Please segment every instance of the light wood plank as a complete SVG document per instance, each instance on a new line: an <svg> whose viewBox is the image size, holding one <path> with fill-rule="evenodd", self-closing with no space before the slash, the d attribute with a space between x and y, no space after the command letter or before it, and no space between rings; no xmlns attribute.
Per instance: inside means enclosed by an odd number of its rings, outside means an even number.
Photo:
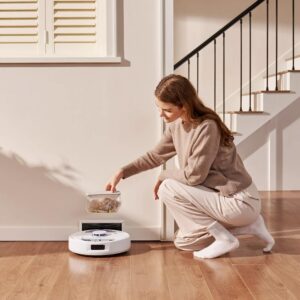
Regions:
<svg viewBox="0 0 300 300"><path fill-rule="evenodd" d="M115 256L111 259L109 264L104 264L102 263L98 264L93 282L92 283L92 288L88 299L98 299L100 294L103 299L113 299L128 300L132 299L131 296L131 288L130 265L130 254L123 254Z"/></svg>
<svg viewBox="0 0 300 300"><path fill-rule="evenodd" d="M251 291L255 298L255 299L268 300L274 300L291 299L295 300L297 299L287 288L277 276L273 273L269 267L264 264L255 265L253 264L247 264L245 265L236 265L234 266L239 274L243 279L245 283Z"/></svg>
<svg viewBox="0 0 300 300"><path fill-rule="evenodd" d="M63 267L60 271L56 280L49 294L48 299L58 299L63 300L68 299L77 300L88 299L90 293L92 288L92 284L98 264L99 265L109 266L111 259L105 257L101 258L80 256L72 253L68 253L66 257L66 262ZM102 286L101 282L98 283L98 285ZM105 274L106 272L105 268L104 270Z"/></svg>
<svg viewBox="0 0 300 300"><path fill-rule="evenodd" d="M227 258L220 258L213 260L199 260L200 266L214 299L226 300L237 299L254 299L250 292L244 283L238 275L233 267L230 263L230 260Z"/></svg>
<svg viewBox="0 0 300 300"><path fill-rule="evenodd" d="M55 281L59 274L62 267L66 262L65 256L66 247L65 243L57 242L54 244L44 242L38 253L36 254L24 273L16 282L15 288L8 295L8 299L38 299L40 300L47 299L49 293L53 286Z"/></svg>
<svg viewBox="0 0 300 300"><path fill-rule="evenodd" d="M0 299L7 299L8 295L17 287L17 283L24 279L24 277L27 272L31 272L31 264L32 262L38 254L42 246L42 243L20 242L1 242L0 245Z"/></svg>
<svg viewBox="0 0 300 300"><path fill-rule="evenodd" d="M269 268L292 294L297 298L300 294L300 259L298 262L299 255L295 256L290 256L282 254L277 254L272 256L276 258L271 262L267 262L266 264Z"/></svg>
<svg viewBox="0 0 300 300"><path fill-rule="evenodd" d="M130 258L131 268L130 267L131 273L130 275L131 279L132 300L149 299L163 299L165 300L172 299L170 293L167 283L166 276L164 272L164 256L161 251L156 249L152 249L151 244L149 245L143 243L139 244L138 242L132 250Z"/></svg>

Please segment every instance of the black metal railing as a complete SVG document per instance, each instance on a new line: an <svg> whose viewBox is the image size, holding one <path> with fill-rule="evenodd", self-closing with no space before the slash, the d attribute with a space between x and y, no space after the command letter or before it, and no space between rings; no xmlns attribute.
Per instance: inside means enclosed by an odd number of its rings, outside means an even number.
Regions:
<svg viewBox="0 0 300 300"><path fill-rule="evenodd" d="M243 47L243 19L240 19L240 86L242 86L243 80ZM240 89L240 111L242 111L242 89ZM216 109L215 110L216 112Z"/></svg>
<svg viewBox="0 0 300 300"><path fill-rule="evenodd" d="M269 88L269 0L266 0L266 89L268 92Z"/></svg>
<svg viewBox="0 0 300 300"><path fill-rule="evenodd" d="M266 5L265 7L266 11L266 65L265 69L266 77L266 91L270 91L269 84L269 17L270 9L269 0L258 0L209 38L181 59L174 65L174 71L186 63L188 64L188 76L189 80L191 76L191 70L190 66L192 57L196 55L197 61L197 73L196 77L197 83L197 94L199 91L199 52L205 48L213 42L213 70L214 74L213 79L214 80L213 89L214 110L216 111L217 107L217 59L217 40L221 35L223 39L223 55L222 73L223 79L222 81L223 101L222 105L223 109L223 120L225 120L226 72L226 31L239 22L240 24L240 81L239 86L240 91L239 98L240 106L239 111L243 113L243 105L242 101L243 97L243 18L248 17L249 21L249 106L248 110L249 112L253 111L252 102L252 24L252 12L265 1ZM274 0L275 2L275 80L275 91L278 91L278 13L278 0ZM292 70L295 70L295 1L291 0L292 12Z"/></svg>
<svg viewBox="0 0 300 300"><path fill-rule="evenodd" d="M295 2L296 1L292 0L292 70L295 70L295 62L294 64L295 58Z"/></svg>
<svg viewBox="0 0 300 300"><path fill-rule="evenodd" d="M276 78L275 76L276 85L275 90L278 91L278 0L275 1L276 5L276 19L275 17L276 23L275 21L276 27L276 37L275 48L276 52L275 63L275 70Z"/></svg>

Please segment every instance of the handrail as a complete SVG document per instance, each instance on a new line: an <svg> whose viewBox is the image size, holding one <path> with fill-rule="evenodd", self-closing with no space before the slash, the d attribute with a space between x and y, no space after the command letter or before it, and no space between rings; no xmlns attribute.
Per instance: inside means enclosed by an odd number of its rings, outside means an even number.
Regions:
<svg viewBox="0 0 300 300"><path fill-rule="evenodd" d="M198 52L208 45L210 43L216 39L217 37L223 33L250 12L258 6L263 2L266 0L257 0L255 3L250 6L245 10L226 25L223 27L213 35L200 45L193 50L174 65L174 70L176 69L187 61Z"/></svg>

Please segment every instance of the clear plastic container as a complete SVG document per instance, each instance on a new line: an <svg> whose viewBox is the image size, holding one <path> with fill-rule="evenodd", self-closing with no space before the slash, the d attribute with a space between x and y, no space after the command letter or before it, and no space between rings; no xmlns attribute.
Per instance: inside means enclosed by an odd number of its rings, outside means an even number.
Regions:
<svg viewBox="0 0 300 300"><path fill-rule="evenodd" d="M100 192L93 194L88 194L87 197L87 203L86 208L87 212L92 213L114 213L118 211L120 207L121 203L121 196L120 198L121 193L119 191L115 192L103 191L104 192Z"/></svg>

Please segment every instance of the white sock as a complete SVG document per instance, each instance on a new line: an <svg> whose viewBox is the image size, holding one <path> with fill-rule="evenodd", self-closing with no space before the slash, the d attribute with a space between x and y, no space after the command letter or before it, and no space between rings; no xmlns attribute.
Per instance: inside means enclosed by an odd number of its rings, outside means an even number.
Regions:
<svg viewBox="0 0 300 300"><path fill-rule="evenodd" d="M214 223L207 228L209 233L215 238L215 240L212 244L205 248L199 251L194 251L193 254L195 258L214 258L220 256L237 248L238 248L239 244L239 243L238 239L233 236L228 230L219 223L216 220Z"/></svg>
<svg viewBox="0 0 300 300"><path fill-rule="evenodd" d="M260 215L256 220L256 221L251 224L247 226L242 227L238 227L230 230L231 233L235 235L242 235L246 234L255 235L267 243L267 246L262 250L265 252L270 252L273 247L275 243L274 239L273 238L269 232L266 227L262 216Z"/></svg>

